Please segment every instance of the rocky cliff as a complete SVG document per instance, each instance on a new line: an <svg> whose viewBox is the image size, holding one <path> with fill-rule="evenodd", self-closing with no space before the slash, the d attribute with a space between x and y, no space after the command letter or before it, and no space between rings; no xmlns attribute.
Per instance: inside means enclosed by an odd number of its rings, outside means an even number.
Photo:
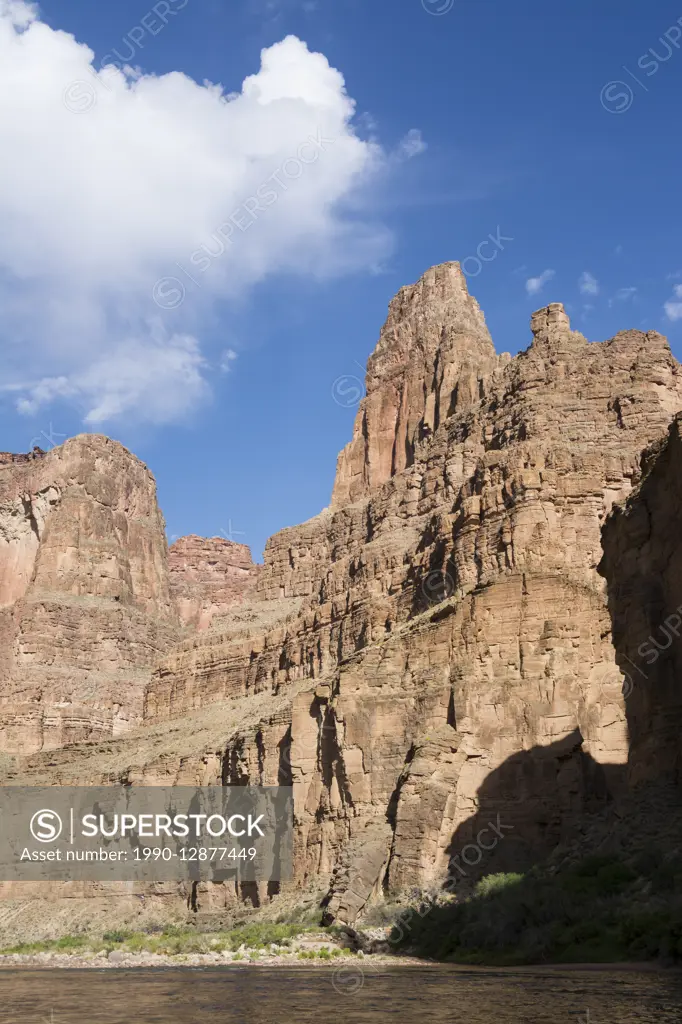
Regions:
<svg viewBox="0 0 682 1024"><path fill-rule="evenodd" d="M352 919L379 884L395 889L433 884L448 872L453 836L466 843L468 821L475 822L484 780L518 751L533 751L519 766L515 783L485 795L489 814L507 815L521 860L546 851L572 829L595 794L607 800L628 750L621 675L614 657L603 582L598 574L603 519L638 481L640 450L663 432L682 401L682 376L663 336L630 330L597 345L572 330L562 306L553 304L532 315L530 348L513 359L495 355L482 318L456 263L434 268L395 300L368 370L367 395L358 411L353 441L340 457L332 507L301 527L285 530L269 541L256 592L264 608L279 601L283 618L276 628L212 632L173 651L156 672L148 690L147 711L150 722L195 710L208 702L290 692L290 712L261 720L228 743L227 779L275 780L281 772L282 750L298 796L300 878L334 872L329 911Z"/></svg>
<svg viewBox="0 0 682 1024"><path fill-rule="evenodd" d="M677 415L665 436L642 453L642 481L624 504L613 509L603 532L604 555L599 569L606 579L617 661L623 673L630 742L628 771L632 785L666 778L678 783L682 780L682 619L682 434L682 416Z"/></svg>
<svg viewBox="0 0 682 1024"><path fill-rule="evenodd" d="M516 357L498 356L457 263L435 267L396 297L368 367L366 395L358 410L353 439L340 456L331 507L301 526L283 530L268 541L263 566L251 575L241 603L204 623L206 568L174 573L185 621L209 627L160 652L145 690L143 727L101 746L83 745L9 764L6 778L29 780L294 784L296 887L323 886L328 916L352 922L374 897L442 884L463 848L474 845L484 817L505 834L497 853L511 852L518 866L540 857L579 826L584 813L611 799L624 783L628 740L622 666L613 648L607 587L599 572L603 520L641 481L640 453L665 432L682 403L682 371L661 334L628 330L603 343L590 343L571 326L562 305L551 304L532 315L530 346ZM221 901L220 887L208 887L202 899Z"/></svg>
<svg viewBox="0 0 682 1024"><path fill-rule="evenodd" d="M119 444L102 436L82 435L47 453L0 461L0 749L25 753L118 734L141 722L144 691L155 659L177 641L177 625L171 602L163 520L157 506L155 483L148 469Z"/></svg>
<svg viewBox="0 0 682 1024"><path fill-rule="evenodd" d="M182 623L200 632L209 627L214 617L223 615L226 611L243 602L245 595L253 588L258 567L253 563L249 546L218 537L204 538L192 535L178 539L168 550L171 595Z"/></svg>

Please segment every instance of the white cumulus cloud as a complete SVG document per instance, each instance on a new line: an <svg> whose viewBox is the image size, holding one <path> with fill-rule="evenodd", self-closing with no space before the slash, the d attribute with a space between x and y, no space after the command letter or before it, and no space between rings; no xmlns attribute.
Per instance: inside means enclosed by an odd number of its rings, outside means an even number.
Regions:
<svg viewBox="0 0 682 1024"><path fill-rule="evenodd" d="M351 201L390 163L376 143L361 140L353 130L354 101L347 95L342 74L293 35L262 51L260 68L244 80L239 92L226 93L221 85L199 84L179 71L159 76L123 67L95 67L91 48L42 21L35 6L20 0L0 0L0 369L4 394L28 414L56 399L73 401L91 426L122 416L138 416L159 424L185 414L207 395L211 366L228 367L222 352L203 351L213 303L243 296L246 289L273 273L297 273L322 277L377 265L390 247L390 235L382 225L361 219L357 211L368 206Z"/></svg>
<svg viewBox="0 0 682 1024"><path fill-rule="evenodd" d="M582 294L591 295L597 295L599 292L599 287L597 279L590 273L588 271L584 271L579 280L579 289Z"/></svg>
<svg viewBox="0 0 682 1024"><path fill-rule="evenodd" d="M529 278L526 282L526 290L529 295L534 295L540 292L546 283L547 284L555 275L555 271L551 269L545 269L539 276Z"/></svg>
<svg viewBox="0 0 682 1024"><path fill-rule="evenodd" d="M671 321L676 321L682 319L682 285L676 285L674 288L674 294L675 298L668 301L664 304L664 308L667 318Z"/></svg>

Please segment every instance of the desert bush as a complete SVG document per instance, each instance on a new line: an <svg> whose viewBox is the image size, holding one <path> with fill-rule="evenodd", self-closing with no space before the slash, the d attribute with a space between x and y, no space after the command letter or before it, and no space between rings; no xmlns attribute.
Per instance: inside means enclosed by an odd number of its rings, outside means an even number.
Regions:
<svg viewBox="0 0 682 1024"><path fill-rule="evenodd" d="M682 897L674 896L677 872L662 874L663 862L653 860L649 866L673 888L666 905L633 912L633 905L652 879L642 878L633 866L612 855L591 856L553 875L532 869L524 876L513 874L490 875L479 882L471 898L444 904L433 903L425 912L412 911L390 935L394 946L434 958L470 963L595 962L662 957L671 960L682 960Z"/></svg>

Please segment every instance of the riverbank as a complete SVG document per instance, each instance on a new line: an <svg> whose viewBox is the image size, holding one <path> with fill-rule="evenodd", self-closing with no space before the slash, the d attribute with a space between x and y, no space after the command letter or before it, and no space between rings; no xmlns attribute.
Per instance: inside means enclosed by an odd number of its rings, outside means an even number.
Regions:
<svg viewBox="0 0 682 1024"><path fill-rule="evenodd" d="M358 974L365 971L371 972L382 967L418 966L422 967L439 966L434 962L413 957L378 954L365 956L360 952L324 957L302 957L295 952L272 954L262 951L248 955L236 956L225 951L221 953L167 955L151 953L132 953L102 950L95 953L70 954L66 953L7 954L0 956L0 969L33 968L85 969L221 967L279 967L288 969L307 968L328 968L340 976Z"/></svg>
<svg viewBox="0 0 682 1024"><path fill-rule="evenodd" d="M102 950L96 953L77 954L49 953L0 955L0 971L20 968L71 969L146 969L150 968L177 969L192 967L214 968L219 967L251 968L274 967L290 970L305 968L328 969L339 978L339 985L351 983L353 977L383 969L408 968L448 968L458 972L497 975L503 974L538 974L600 972L631 974L680 972L682 967L649 961L631 962L527 964L514 966L499 966L447 963L406 955L374 954L367 956L361 953L351 954L342 958L301 958L295 953L274 956L266 953L238 958L224 954L188 954L170 955L138 953L108 954Z"/></svg>
<svg viewBox="0 0 682 1024"><path fill-rule="evenodd" d="M342 970L345 965L360 965L364 959L372 963L423 962L407 953L395 955L386 945L377 949L377 938L339 927L298 923L250 922L229 929L200 931L190 926L166 925L147 931L117 929L103 932L86 932L0 949L0 967L158 967L235 965L296 966L338 965ZM378 933L385 940L384 930Z"/></svg>

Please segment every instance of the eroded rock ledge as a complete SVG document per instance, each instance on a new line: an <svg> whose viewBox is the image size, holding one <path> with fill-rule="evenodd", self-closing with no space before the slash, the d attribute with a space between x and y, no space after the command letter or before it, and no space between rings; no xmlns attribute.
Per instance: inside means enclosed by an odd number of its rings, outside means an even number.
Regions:
<svg viewBox="0 0 682 1024"><path fill-rule="evenodd" d="M123 446L101 435L81 435L50 451L0 463L0 748L21 754L116 735L141 722L144 694L154 660L178 641L178 625L171 601L163 519L157 505L155 483L150 471Z"/></svg>
<svg viewBox="0 0 682 1024"><path fill-rule="evenodd" d="M532 314L530 346L514 358L496 355L483 318L457 263L435 267L395 298L368 367L366 396L358 409L353 440L340 455L331 505L312 520L271 537L262 567L254 570L246 553L190 537L176 545L173 591L185 622L202 630L176 642L146 643L143 723L134 733L94 746L77 746L10 765L8 778L100 781L294 784L296 821L296 889L322 884L328 916L351 922L381 894L442 884L456 858L491 821L504 823L504 836L479 870L528 862L546 853L624 785L629 743L620 662L614 650L605 582L596 569L603 556L601 530L606 517L641 481L640 453L665 432L682 405L682 373L664 337L654 332L624 331L604 343L591 343L572 329L563 307L556 302ZM159 516L146 477L126 461L128 502L148 501L143 519L150 532L127 576L149 583L122 604L165 624L174 618ZM6 540L3 583L7 591L7 622L14 621L42 561L43 536L23 511L0 518L0 538L19 522L25 541ZM43 505L61 507L62 477L30 468L35 521L46 519ZM94 531L127 549L130 508ZM21 648L13 641L5 657L3 694L14 699ZM209 904L237 898L214 885L201 896ZM69 550L69 539L55 534L45 552ZM97 573L82 589L94 595L104 585ZM61 742L97 738L93 733L63 736ZM207 595L217 575L217 602Z"/></svg>
<svg viewBox="0 0 682 1024"><path fill-rule="evenodd" d="M203 631L210 626L214 617L223 615L230 609L243 602L245 596L254 587L258 566L253 563L249 546L218 537L205 538L193 535L179 538L168 550L171 595L182 623L198 631Z"/></svg>

